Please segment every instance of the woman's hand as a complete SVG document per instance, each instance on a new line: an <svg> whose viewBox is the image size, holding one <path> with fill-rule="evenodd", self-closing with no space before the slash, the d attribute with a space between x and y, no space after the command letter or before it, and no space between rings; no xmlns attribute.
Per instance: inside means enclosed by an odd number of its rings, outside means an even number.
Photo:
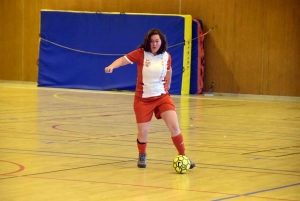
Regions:
<svg viewBox="0 0 300 201"><path fill-rule="evenodd" d="M117 59L111 64L107 67L105 69L105 73L112 73L115 68L120 68L118 67L123 66L128 64L130 63L124 56L122 57L121 57Z"/></svg>
<svg viewBox="0 0 300 201"><path fill-rule="evenodd" d="M106 67L105 69L105 73L112 73L114 68L112 67Z"/></svg>

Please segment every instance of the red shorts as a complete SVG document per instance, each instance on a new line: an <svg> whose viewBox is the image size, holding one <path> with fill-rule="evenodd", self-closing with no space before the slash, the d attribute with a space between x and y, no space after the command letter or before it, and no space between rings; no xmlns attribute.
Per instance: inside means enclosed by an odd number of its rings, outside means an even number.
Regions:
<svg viewBox="0 0 300 201"><path fill-rule="evenodd" d="M149 122L152 118L154 112L156 119L161 119L160 113L170 110L176 110L172 99L169 94L162 94L164 95L147 98L141 98L135 97L134 102L134 109L136 117L136 122L138 123L142 123Z"/></svg>

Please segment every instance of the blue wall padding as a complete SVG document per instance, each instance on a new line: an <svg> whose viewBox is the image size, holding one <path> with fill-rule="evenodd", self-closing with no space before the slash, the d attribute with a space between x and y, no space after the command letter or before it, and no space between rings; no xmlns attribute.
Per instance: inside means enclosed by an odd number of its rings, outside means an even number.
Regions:
<svg viewBox="0 0 300 201"><path fill-rule="evenodd" d="M115 89L120 90L135 90L137 70L136 64L124 66L114 70L113 74L105 74L104 68L121 56L134 50L142 43L145 35L151 28L160 28L166 35L170 46L184 42L184 18L180 16L149 15L127 14L114 14L67 12L55 11L41 11L41 24L39 60L38 86L65 88L105 90ZM172 57L172 65L173 71L172 82L170 94L181 94L183 62L183 53L184 44L167 49ZM67 49L61 46L83 51L79 52ZM100 54L118 54L113 56L98 55ZM84 52L90 52L96 54L84 53Z"/></svg>
<svg viewBox="0 0 300 201"><path fill-rule="evenodd" d="M190 83L190 94L196 94L198 90L198 68L199 68L198 64L198 60L200 59L198 56L198 39L195 39L199 37L198 24L199 23L194 20L192 22L192 39L193 37L192 46L191 69L191 73L190 78L191 76Z"/></svg>

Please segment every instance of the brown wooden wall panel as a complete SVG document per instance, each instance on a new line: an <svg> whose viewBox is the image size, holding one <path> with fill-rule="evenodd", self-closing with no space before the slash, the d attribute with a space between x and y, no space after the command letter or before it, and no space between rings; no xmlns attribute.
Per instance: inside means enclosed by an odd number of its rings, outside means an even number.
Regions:
<svg viewBox="0 0 300 201"><path fill-rule="evenodd" d="M85 0L87 1L81 0L42 0L44 1L33 0L36 1L38 3L39 7L39 9L43 9L60 10L64 10L83 11L100 11L101 9L101 0Z"/></svg>
<svg viewBox="0 0 300 201"><path fill-rule="evenodd" d="M24 13L24 50L25 48L24 55L24 80L35 81L37 81L38 69L37 62L38 58L39 40L39 29L40 25L39 14L39 6L37 1L35 0L28 0L30 1L25 1L24 8L25 12Z"/></svg>
<svg viewBox="0 0 300 201"><path fill-rule="evenodd" d="M299 12L295 12L300 8L298 0L229 0L219 0L215 1L205 0L185 0L182 4L183 13L193 14L192 16L203 20L205 32L215 24L218 26L209 34L205 38L205 57L206 61L205 78L205 85L204 92L209 89L213 80L215 83L214 92L233 93L260 94L265 95L279 95L300 96L300 76L299 57L294 55L299 55L299 47L300 43L299 34ZM288 46L281 43L285 41Z"/></svg>
<svg viewBox="0 0 300 201"><path fill-rule="evenodd" d="M224 93L237 93L271 95L300 96L300 41L299 37L300 33L299 23L300 19L300 0L294 0L173 0L145 0L141 1L133 0L30 0L0 0L0 79L28 81L37 81L38 68L37 64L39 43L40 9L83 11L108 12L152 13L167 14L190 14L195 18L201 19L204 24L204 32L216 25L215 29L205 36L205 55L206 63L204 92L209 89L213 80L215 84L214 91Z"/></svg>
<svg viewBox="0 0 300 201"><path fill-rule="evenodd" d="M102 0L101 3L101 10L104 12L120 12L141 13L148 13L167 14L179 14L180 5L179 4L180 0L112 0L108 1L106 0Z"/></svg>
<svg viewBox="0 0 300 201"><path fill-rule="evenodd" d="M231 93L250 94L262 94L263 92L261 87L262 85L262 79L261 74L263 66L262 67L263 51L263 41L264 33L263 35L264 23L264 12L265 2L260 0L236 0L235 3L234 28L233 39L233 80L234 80L232 88Z"/></svg>
<svg viewBox="0 0 300 201"><path fill-rule="evenodd" d="M23 44L22 46L23 38L23 7L22 0L13 0L15 1L7 0L1 0L0 3L0 79L9 80L22 80L22 74L23 67L22 63L23 57L22 58Z"/></svg>
<svg viewBox="0 0 300 201"><path fill-rule="evenodd" d="M264 70L263 79L264 93L268 95L300 96L300 38L299 40L300 32L299 24L300 20L300 0L275 0L277 1L267 0L266 17L265 40L264 63Z"/></svg>
<svg viewBox="0 0 300 201"><path fill-rule="evenodd" d="M234 19L235 15L234 11L235 1L231 0L213 0L213 4L211 0L184 0L182 3L182 10L184 14L191 14L195 18L201 19L204 24L204 32L208 31L211 28L215 25L217 26L209 34L205 36L205 58L206 62L205 75L205 84L204 91L207 91L211 86L212 81L215 83L213 91L217 92L232 93L232 88L236 84L233 79L233 58L234 44L233 46L234 38L233 32L234 30Z"/></svg>

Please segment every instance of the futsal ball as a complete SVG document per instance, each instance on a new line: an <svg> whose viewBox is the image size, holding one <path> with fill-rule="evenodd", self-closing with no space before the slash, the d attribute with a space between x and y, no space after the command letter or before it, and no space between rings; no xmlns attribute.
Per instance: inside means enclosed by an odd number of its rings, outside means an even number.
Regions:
<svg viewBox="0 0 300 201"><path fill-rule="evenodd" d="M188 157L184 155L178 155L178 156L174 158L173 163L173 167L177 173L178 173L182 174L187 172L190 168L190 161Z"/></svg>

